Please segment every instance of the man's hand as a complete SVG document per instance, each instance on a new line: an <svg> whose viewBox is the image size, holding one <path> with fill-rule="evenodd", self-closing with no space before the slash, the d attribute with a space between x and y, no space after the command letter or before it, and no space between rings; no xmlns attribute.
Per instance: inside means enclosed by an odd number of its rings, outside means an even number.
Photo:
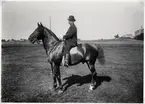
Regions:
<svg viewBox="0 0 145 104"><path fill-rule="evenodd" d="M63 41L67 40L65 39L63 35Z"/></svg>

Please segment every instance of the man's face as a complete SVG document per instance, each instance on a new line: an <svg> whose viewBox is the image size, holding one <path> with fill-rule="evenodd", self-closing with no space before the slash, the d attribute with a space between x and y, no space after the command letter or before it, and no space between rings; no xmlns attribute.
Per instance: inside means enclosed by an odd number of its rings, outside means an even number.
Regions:
<svg viewBox="0 0 145 104"><path fill-rule="evenodd" d="M74 23L73 21L68 21L68 22L70 25Z"/></svg>

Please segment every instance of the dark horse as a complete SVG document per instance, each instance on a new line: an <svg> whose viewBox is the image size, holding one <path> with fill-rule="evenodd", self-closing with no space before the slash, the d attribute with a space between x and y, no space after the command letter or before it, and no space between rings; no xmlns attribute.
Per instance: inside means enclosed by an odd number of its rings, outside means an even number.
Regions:
<svg viewBox="0 0 145 104"><path fill-rule="evenodd" d="M39 40L42 40L44 48L46 52L48 58L48 62L51 64L53 79L53 87L54 89L58 88L60 93L61 92L63 91L62 81L61 83L60 67L62 60L63 53L64 47L64 41L59 39L58 38L53 32L44 26L43 27L42 23L37 23L38 26L33 33L29 36L28 40L32 43L34 43ZM93 90L95 87L96 83L95 79L97 76L97 74L95 68L95 64L97 57L100 64L104 64L105 63L105 59L103 50L100 45L93 45L86 43L81 43L83 44L78 44L77 48L77 52L73 54L70 54L70 66L75 65L81 63L79 62L85 63L87 64L89 69L90 69L92 78L90 88L90 90ZM57 88L57 80L59 84L59 87Z"/></svg>

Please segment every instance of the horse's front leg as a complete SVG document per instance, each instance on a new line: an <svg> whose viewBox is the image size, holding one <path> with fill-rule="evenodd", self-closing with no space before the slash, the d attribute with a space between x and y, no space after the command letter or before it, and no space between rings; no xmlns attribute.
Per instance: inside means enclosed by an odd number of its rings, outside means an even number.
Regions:
<svg viewBox="0 0 145 104"><path fill-rule="evenodd" d="M63 89L61 79L60 69L60 65L57 65L56 63L55 68L56 69L54 69L56 73L56 77L59 84L58 91L58 93L62 93L63 91Z"/></svg>
<svg viewBox="0 0 145 104"><path fill-rule="evenodd" d="M53 79L53 89L56 90L57 84L56 74L54 70L55 65L53 64L51 64L52 73Z"/></svg>

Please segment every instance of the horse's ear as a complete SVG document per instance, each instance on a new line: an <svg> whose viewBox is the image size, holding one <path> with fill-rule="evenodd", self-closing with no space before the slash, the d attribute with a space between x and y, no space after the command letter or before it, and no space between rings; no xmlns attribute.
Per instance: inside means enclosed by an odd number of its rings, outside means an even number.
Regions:
<svg viewBox="0 0 145 104"><path fill-rule="evenodd" d="M42 23L40 21L40 25L43 27Z"/></svg>
<svg viewBox="0 0 145 104"><path fill-rule="evenodd" d="M40 25L37 21L38 28Z"/></svg>

